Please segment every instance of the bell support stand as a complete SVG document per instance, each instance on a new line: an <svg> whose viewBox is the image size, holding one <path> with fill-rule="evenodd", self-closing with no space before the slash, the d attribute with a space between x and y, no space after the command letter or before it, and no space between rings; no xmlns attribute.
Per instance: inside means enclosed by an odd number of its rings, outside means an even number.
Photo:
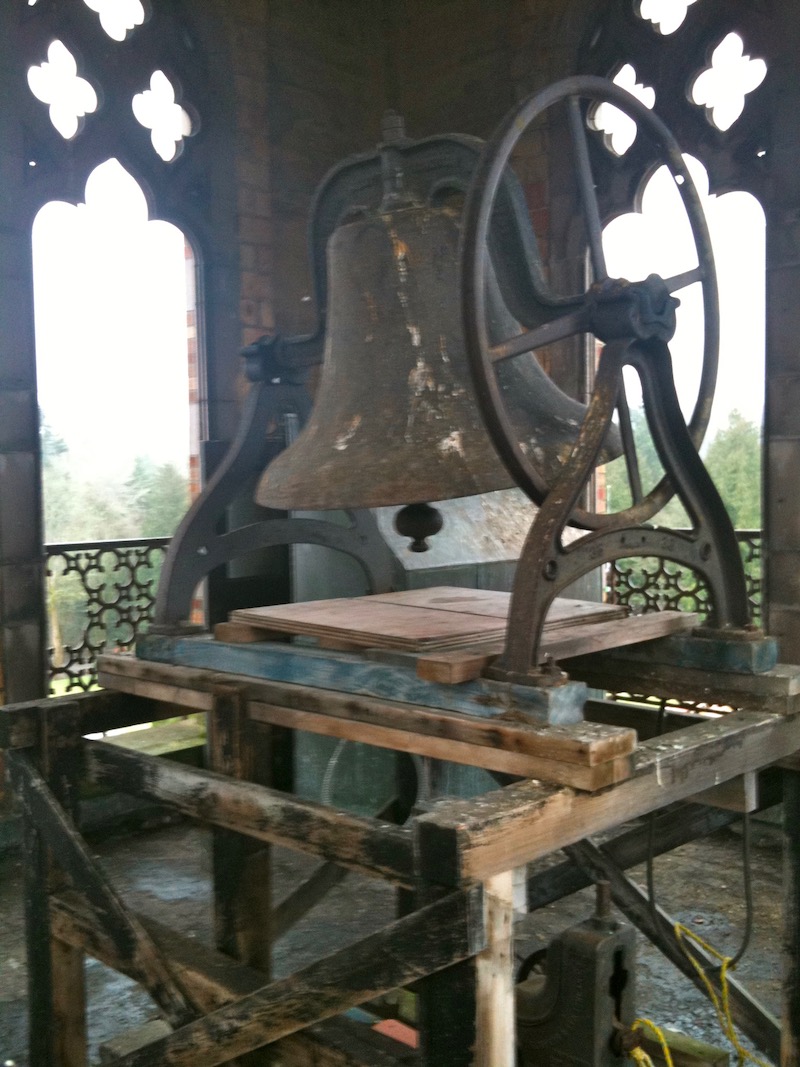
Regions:
<svg viewBox="0 0 800 1067"><path fill-rule="evenodd" d="M348 511L349 527L320 519L271 516L222 533L218 531L226 508L249 489L284 443L268 439L265 428L293 413L302 421L308 410L308 394L301 382L273 384L271 348L279 343L278 338L243 350L251 383L244 405L237 434L221 464L185 516L173 538L162 570L151 631L157 633L192 632L189 617L192 598L199 583L216 567L257 549L286 544L314 544L341 551L357 559L364 569L372 592L385 592L392 586L392 571L386 548L371 512L363 509Z"/></svg>
<svg viewBox="0 0 800 1067"><path fill-rule="evenodd" d="M611 561L632 556L655 556L673 560L702 574L709 584L713 612L700 632L709 661L725 659L725 646L748 646L743 659L756 671L771 669L777 658L776 644L752 626L742 561L731 520L698 452L708 424L717 372L719 327L715 270L710 241L699 198L677 143L662 122L630 94L601 78L577 77L560 82L531 97L507 117L485 149L469 192L465 213L462 285L464 334L480 406L494 446L520 486L540 507L521 554L513 590L505 651L486 674L505 680L540 685L557 684L567 676L550 665L540 668L539 645L546 613L556 595L579 577ZM514 308L523 329L499 343L491 336L484 293L491 268L504 252L493 239L496 191L513 153L528 127L550 108L566 108L566 122L575 159L578 197L583 215L593 281L582 294L564 296L550 291L541 262L531 259L528 308ZM611 103L633 119L653 148L647 170L664 163L672 175L690 223L697 264L665 280L654 274L639 283L608 277L602 243L602 227L586 126L586 108ZM519 447L510 424L497 370L506 361L579 333L603 343L590 402L576 441L554 478L543 471L534 454ZM704 343L698 393L687 425L678 400L668 344L674 335L678 302L671 294L698 281L703 289ZM616 410L633 503L617 512L604 513L580 506ZM623 376L626 365L640 377L646 421L666 475L646 493L642 489ZM676 492L693 522L689 533L647 524ZM563 535L568 525L590 531L567 545Z"/></svg>

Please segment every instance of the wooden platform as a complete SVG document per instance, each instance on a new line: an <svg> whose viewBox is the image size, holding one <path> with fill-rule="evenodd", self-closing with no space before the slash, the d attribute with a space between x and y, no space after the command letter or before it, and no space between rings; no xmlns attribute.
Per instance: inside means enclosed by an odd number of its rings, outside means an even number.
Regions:
<svg viewBox="0 0 800 1067"><path fill-rule="evenodd" d="M477 679L503 650L511 597L511 593L444 586L355 598L315 601L233 611L228 622L216 625L215 638L226 643L258 643L279 635L295 635L314 639L321 648L343 650L371 649L414 654L419 678L448 685ZM556 598L548 613L539 650L539 661L565 659L688 631L697 624L697 616L691 613L668 611L633 617L625 607L569 598Z"/></svg>
<svg viewBox="0 0 800 1067"><path fill-rule="evenodd" d="M237 689L252 721L303 730L521 776L548 780L592 791L626 779L637 736L630 728L580 721L548 723L536 706L505 687L485 682L472 711L456 710L453 687L444 687L444 707L436 707L436 686L416 681L425 703L381 697L377 691L404 692L399 682L406 676L414 683L414 673L408 668L370 665L371 685L362 682L361 664L355 662L353 688L368 688L371 692L342 691L244 674L142 660L129 654L111 654L98 659L100 684L110 689L195 710L210 710L220 685ZM303 675L303 663L319 668L320 657L293 649L287 662ZM349 663L324 656L323 662L338 665L340 679ZM573 684L575 699L585 700L585 686ZM200 655L213 644L206 642L199 648ZM253 648L235 650L253 655ZM197 640L189 651L199 649Z"/></svg>
<svg viewBox="0 0 800 1067"><path fill-rule="evenodd" d="M488 643L496 645L505 637L511 594L497 591L464 589L457 587L434 587L354 598L323 600L238 610L231 613L230 622L243 624L256 630L305 635L328 641L342 642L353 647L383 648L409 652L442 651ZM546 625L548 631L594 622L604 622L626 618L628 608L560 597L552 607ZM232 630L225 629L226 639L230 640Z"/></svg>

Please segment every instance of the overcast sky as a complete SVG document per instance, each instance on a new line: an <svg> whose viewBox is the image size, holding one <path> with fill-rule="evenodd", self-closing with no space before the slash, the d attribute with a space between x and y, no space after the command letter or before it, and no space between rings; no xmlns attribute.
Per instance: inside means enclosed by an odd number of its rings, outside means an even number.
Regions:
<svg viewBox="0 0 800 1067"><path fill-rule="evenodd" d="M149 221L145 198L138 184L114 159L97 168L87 182L85 204L49 203L39 212L33 230L38 390L40 407L53 430L65 439L73 456L95 474L125 479L137 455L148 455L159 462L174 462L184 469L188 463L189 433L186 322L186 279L183 235L176 227L161 221Z"/></svg>

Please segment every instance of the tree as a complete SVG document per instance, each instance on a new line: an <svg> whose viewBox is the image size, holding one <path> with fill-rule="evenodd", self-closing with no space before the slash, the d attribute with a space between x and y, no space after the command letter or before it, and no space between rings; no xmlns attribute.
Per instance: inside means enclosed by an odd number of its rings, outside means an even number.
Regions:
<svg viewBox="0 0 800 1067"><path fill-rule="evenodd" d="M739 529L761 528L761 457L759 428L735 410L730 413L728 425L716 434L704 457L704 462L724 502L735 527ZM656 484L663 472L641 408L631 411L631 420L636 444L644 492ZM618 510L629 505L631 500L624 460L620 458L606 466L606 491L609 510ZM680 527L690 525L686 512L678 499L674 497L653 521L661 525Z"/></svg>
<svg viewBox="0 0 800 1067"><path fill-rule="evenodd" d="M664 471L649 430L643 408L631 408L631 425L636 446L638 465L643 494L647 494L663 477ZM631 505L632 500L625 460L622 456L606 465L606 496L608 511L619 511ZM684 527L690 525L688 517L679 499L673 498L653 521L665 526Z"/></svg>
<svg viewBox="0 0 800 1067"><path fill-rule="evenodd" d="M148 457L137 457L132 473L125 486L136 523L138 536L147 537L171 536L188 508L189 502L189 491L188 478L172 463L156 464Z"/></svg>
<svg viewBox="0 0 800 1067"><path fill-rule="evenodd" d="M735 409L730 413L727 426L716 435L709 447L705 457L705 463L722 497L734 525L738 529L757 529L761 527L761 445L759 428Z"/></svg>

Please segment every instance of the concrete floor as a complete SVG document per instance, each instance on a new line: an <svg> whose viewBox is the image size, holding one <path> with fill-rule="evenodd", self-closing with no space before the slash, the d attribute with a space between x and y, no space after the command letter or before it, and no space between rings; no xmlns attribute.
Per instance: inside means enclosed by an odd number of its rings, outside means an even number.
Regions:
<svg viewBox="0 0 800 1067"><path fill-rule="evenodd" d="M210 941L209 840L207 832L182 823L95 844L98 858L130 904L193 937ZM744 915L741 872L741 839L733 830L725 830L656 860L656 882L659 904L722 950L735 952L740 939ZM318 958L322 942L328 952L360 938L392 920L394 895L386 884L349 875L315 911L281 939L276 948L275 970L280 977ZM757 919L751 946L736 975L774 1013L779 1012L781 874L778 832L759 823L753 846L753 878ZM0 864L0 1066L26 1067L25 951L22 931L21 856L9 854ZM638 1012L665 1026L726 1047L710 1004L639 936L638 978ZM99 1045L126 1029L136 1027L156 1014L149 998L132 983L92 960L86 963L90 1003L89 1028L92 1061L96 1063ZM592 914L593 892L589 889L521 919L516 952L520 960L563 928ZM277 895L280 899L315 868L316 860L275 848ZM634 879L643 883L645 872L636 869Z"/></svg>

